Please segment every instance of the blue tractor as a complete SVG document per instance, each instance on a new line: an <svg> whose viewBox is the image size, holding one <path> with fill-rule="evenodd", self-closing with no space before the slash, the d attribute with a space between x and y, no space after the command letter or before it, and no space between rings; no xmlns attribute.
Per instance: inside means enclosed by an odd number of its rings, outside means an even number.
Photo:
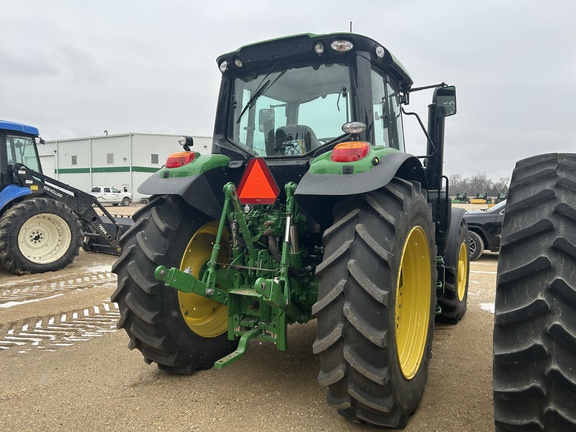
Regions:
<svg viewBox="0 0 576 432"><path fill-rule="evenodd" d="M43 143L37 128L23 124L0 120L0 264L15 274L27 274L58 270L70 264L78 254L81 244L92 244L94 236L108 248L108 252L119 254L121 250L118 241L123 228L91 195L46 176L42 172L37 145ZM94 210L93 205L99 206L106 216L106 220L102 220Z"/></svg>

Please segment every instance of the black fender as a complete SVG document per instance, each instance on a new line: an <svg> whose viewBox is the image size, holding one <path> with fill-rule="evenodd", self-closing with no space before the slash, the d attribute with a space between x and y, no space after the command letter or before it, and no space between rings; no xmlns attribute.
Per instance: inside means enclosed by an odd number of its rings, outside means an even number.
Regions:
<svg viewBox="0 0 576 432"><path fill-rule="evenodd" d="M462 222L466 223L463 218L463 216L466 210L461 208L451 208L451 218L446 243L446 250L444 254L444 265L448 268L455 268L458 266L459 254L459 233Z"/></svg>
<svg viewBox="0 0 576 432"><path fill-rule="evenodd" d="M203 212L214 219L219 220L222 213L224 199L223 188L226 183L231 182L237 184L243 170L231 168L230 166L224 166L211 169L199 174L182 177L165 177L156 173L152 175L141 184L137 189L139 193L147 195L178 195L189 205Z"/></svg>
<svg viewBox="0 0 576 432"><path fill-rule="evenodd" d="M390 154L380 160L378 164L369 170L364 172L347 174L320 174L308 172L304 175L299 183L295 193L296 200L301 208L318 222L325 227L332 224L332 214L331 210L337 202L347 197L355 195L362 195L381 188L389 183L395 176L408 180L414 180L420 182L423 188L427 188L425 173L421 163L418 158L409 154L399 152Z"/></svg>

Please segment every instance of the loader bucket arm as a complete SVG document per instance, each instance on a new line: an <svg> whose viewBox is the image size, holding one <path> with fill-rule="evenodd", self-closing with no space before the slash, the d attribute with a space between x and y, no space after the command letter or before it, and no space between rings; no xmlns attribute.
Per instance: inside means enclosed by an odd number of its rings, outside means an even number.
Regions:
<svg viewBox="0 0 576 432"><path fill-rule="evenodd" d="M29 187L32 191L36 190L51 198L68 206L78 217L81 221L91 227L112 249L116 255L120 255L122 248L120 245L119 240L124 230L124 228L106 209L94 196L31 169L20 163L14 165L13 172L18 181L22 187ZM98 207L111 222L114 227L114 232L110 233L104 226L100 218L93 207L94 205Z"/></svg>

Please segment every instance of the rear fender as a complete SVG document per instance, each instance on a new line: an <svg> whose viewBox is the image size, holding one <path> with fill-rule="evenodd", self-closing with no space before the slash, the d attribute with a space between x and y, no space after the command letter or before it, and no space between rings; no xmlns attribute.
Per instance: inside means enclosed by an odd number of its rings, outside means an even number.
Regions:
<svg viewBox="0 0 576 432"><path fill-rule="evenodd" d="M426 188L426 180L424 171L419 159L414 156L397 151L388 153L377 161L370 169L362 172L346 174L346 163L338 163L342 166L340 174L307 172L299 183L295 193L296 199L300 207L326 228L332 224L332 209L336 203L345 198L356 195L362 195L381 188L389 183L395 176L408 180L414 180L420 182L423 188Z"/></svg>
<svg viewBox="0 0 576 432"><path fill-rule="evenodd" d="M191 206L203 212L214 219L220 219L224 200L223 187L226 183L231 182L237 183L242 173L242 169L235 169L235 165L230 162L230 158L222 155L198 155L192 162L182 167L170 169L165 167L153 174L140 185L138 192L145 195L177 195L181 197ZM241 164L237 164L239 168L244 166Z"/></svg>

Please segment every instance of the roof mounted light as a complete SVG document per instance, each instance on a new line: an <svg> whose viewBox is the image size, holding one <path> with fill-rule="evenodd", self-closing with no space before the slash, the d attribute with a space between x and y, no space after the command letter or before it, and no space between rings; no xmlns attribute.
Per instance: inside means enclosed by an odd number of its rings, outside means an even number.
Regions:
<svg viewBox="0 0 576 432"><path fill-rule="evenodd" d="M375 49L375 53L378 58L383 58L385 55L385 49L381 46L377 46Z"/></svg>
<svg viewBox="0 0 576 432"><path fill-rule="evenodd" d="M243 67L243 63L241 59L238 57L237 56L234 60L234 63L236 67L241 68Z"/></svg>
<svg viewBox="0 0 576 432"><path fill-rule="evenodd" d="M325 47L323 43L321 42L317 42L314 46L314 50L316 54L320 55L324 53L325 49Z"/></svg>
<svg viewBox="0 0 576 432"><path fill-rule="evenodd" d="M219 64L219 68L221 72L221 73L225 73L228 69L228 62L225 60Z"/></svg>
<svg viewBox="0 0 576 432"><path fill-rule="evenodd" d="M345 52L349 51L353 49L353 43L347 40L335 40L331 42L331 47L334 51L341 52Z"/></svg>
<svg viewBox="0 0 576 432"><path fill-rule="evenodd" d="M366 125L364 123L360 122L347 122L349 123L345 123L342 127L342 129L345 133L352 134L358 134L362 132L366 129Z"/></svg>
<svg viewBox="0 0 576 432"><path fill-rule="evenodd" d="M190 136L180 136L178 140L178 142L186 151L190 151L190 147L194 146L193 145L193 138Z"/></svg>

